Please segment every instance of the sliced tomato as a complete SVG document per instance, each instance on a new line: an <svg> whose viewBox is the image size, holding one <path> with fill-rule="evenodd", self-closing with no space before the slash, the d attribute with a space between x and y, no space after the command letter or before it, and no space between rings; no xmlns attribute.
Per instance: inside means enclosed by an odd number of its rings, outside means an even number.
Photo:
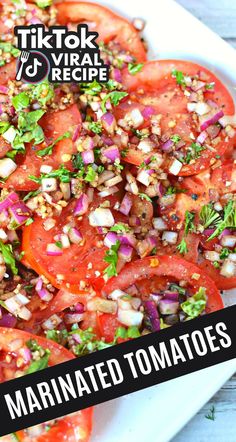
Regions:
<svg viewBox="0 0 236 442"><path fill-rule="evenodd" d="M75 104L65 110L57 112L49 113L43 116L40 122L45 134L45 146L44 143L38 146L35 146L31 144L26 147L26 155L18 157L18 166L16 170L8 179L5 184L5 187L14 189L20 191L29 191L37 189L39 185L30 179L28 175L40 176L40 169L43 164L51 166L55 169L59 168L62 163L69 169L72 169L71 155L77 152L76 148L71 138L66 138L60 141L54 146L52 154L42 157L37 156L37 151L49 145L59 137L63 135L65 132L70 131L73 137L73 132L76 127L81 124L81 116L76 104Z"/></svg>
<svg viewBox="0 0 236 442"><path fill-rule="evenodd" d="M71 442L81 441L82 442L88 442L92 426L92 408L77 412L73 414L59 419L50 426L50 421L49 424L50 429L46 428L46 426L42 428L42 434L33 437L34 442L53 442L58 438ZM12 353L12 342L22 341L21 347L23 348L28 340L35 340L39 345L45 349L49 349L51 353L49 359L49 366L51 366L68 361L74 358L73 354L53 341L42 338L23 331L6 328L0 328L0 342L1 354L6 353ZM27 430L16 432L17 440L24 442L29 442L33 439L31 433ZM1 357L0 365L1 373L1 381L9 380L9 370L7 371L6 364ZM8 374L6 379L3 378L5 372ZM2 439L4 442L4 437Z"/></svg>
<svg viewBox="0 0 236 442"><path fill-rule="evenodd" d="M34 223L24 228L23 231L22 248L25 252L24 258L31 267L39 274L43 274L56 288L63 288L74 293L81 293L80 282L91 283L95 289L100 287L104 284L103 271L108 265L104 260L105 253L107 249L103 244L102 236L98 232L97 228L90 226L87 216L79 217L74 217L73 212L77 200L73 200L62 212L57 219L56 226L49 231L45 231L42 218L35 218ZM47 245L50 243L55 243L54 236L62 232L62 227L73 219L75 222L76 226L81 233L84 241L81 245L72 244L69 248L63 250L62 256L49 257L46 252ZM93 210L105 201L96 195L89 209ZM116 222L123 222L127 219L117 211L112 211ZM107 198L110 202L111 209L117 200L117 196Z"/></svg>
<svg viewBox="0 0 236 442"><path fill-rule="evenodd" d="M6 85L8 82L8 80L12 80L15 78L16 72L16 63L14 60L0 68L0 84L2 85Z"/></svg>
<svg viewBox="0 0 236 442"><path fill-rule="evenodd" d="M212 186L217 189L220 194L231 193L236 192L236 165L233 160L225 162L222 165L212 171L211 180Z"/></svg>
<svg viewBox="0 0 236 442"><path fill-rule="evenodd" d="M226 277L220 274L219 269L215 268L213 265L213 263L206 259L201 259L201 262L198 264L200 268L204 270L209 277L214 281L219 290L227 290L234 289L236 286L236 277Z"/></svg>
<svg viewBox="0 0 236 442"><path fill-rule="evenodd" d="M114 340L116 331L118 327L122 326L122 325L118 320L116 316L111 314L107 314L103 313L105 314L98 314L97 317L98 326L100 333L100 335L104 338L106 342L111 342Z"/></svg>
<svg viewBox="0 0 236 442"><path fill-rule="evenodd" d="M200 287L205 287L208 298L207 307L207 312L211 312L223 308L223 303L219 292L213 280L201 269L197 266L181 258L163 255L164 256L157 256L147 257L128 264L117 277L113 277L103 288L103 292L107 295L117 289L125 290L138 281L147 279L149 280L157 276L166 277L171 281L186 281L189 287L195 290L199 290ZM199 279L193 278L193 275L199 275Z"/></svg>
<svg viewBox="0 0 236 442"><path fill-rule="evenodd" d="M160 60L145 63L141 71L134 76L127 71L123 75L123 81L124 85L129 91L131 100L140 104L153 107L156 114L161 114L162 118L160 123L163 134L167 131L173 135L179 134L186 145L190 145L192 141L190 134L198 135L193 115L187 111L187 98L184 94L184 91L177 85L176 80L172 74L173 70L181 71L186 75L194 76L201 71L205 73L209 83L215 82L215 92L205 94L206 99L210 98L217 103L218 107L223 109L225 114L229 115L233 115L235 110L233 98L223 84L214 74L204 67L188 61L170 60ZM184 165L179 173L180 176L186 176L196 174L209 167L216 154L221 155L231 146L231 150L235 143L235 137L226 142L222 135L221 140L217 145L216 151L203 150L199 159L196 159L194 163ZM138 158L141 163L145 157L138 152ZM174 128L170 129L170 122L176 122ZM124 160L129 161L129 156ZM135 156L132 151L132 158Z"/></svg>
<svg viewBox="0 0 236 442"><path fill-rule="evenodd" d="M134 56L137 62L141 62L146 60L146 50L138 32L130 22L122 17L121 17L110 10L99 4L75 1L64 2L64 1L56 5L57 11L57 21L59 24L66 25L73 23L79 24L82 23L87 23L90 30L98 32L99 36L98 41L103 41L105 44L113 40L120 44L121 49L125 50Z"/></svg>

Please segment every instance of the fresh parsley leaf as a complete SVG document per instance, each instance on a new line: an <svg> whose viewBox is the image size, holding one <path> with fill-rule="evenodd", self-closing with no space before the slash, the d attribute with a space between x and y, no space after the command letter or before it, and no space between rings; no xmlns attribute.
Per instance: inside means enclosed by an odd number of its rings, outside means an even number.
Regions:
<svg viewBox="0 0 236 442"><path fill-rule="evenodd" d="M100 121L94 122L94 121L88 124L90 125L88 126L89 130L96 134L101 134L102 132L102 125Z"/></svg>
<svg viewBox="0 0 236 442"><path fill-rule="evenodd" d="M181 295L185 295L186 291L183 287L181 287L174 283L171 283L170 286L170 290L172 291L176 291Z"/></svg>
<svg viewBox="0 0 236 442"><path fill-rule="evenodd" d="M180 305L183 311L187 314L190 319L198 317L205 309L207 300L206 294L206 290L204 287L200 287L198 292L191 297L190 297L184 302Z"/></svg>
<svg viewBox="0 0 236 442"><path fill-rule="evenodd" d="M213 265L216 269L219 269L220 267L220 263L216 261L215 262L214 260Z"/></svg>
<svg viewBox="0 0 236 442"><path fill-rule="evenodd" d="M81 343L76 345L74 351L77 356L82 356L95 351L101 350L109 347L114 344L112 343L114 342L108 343L107 343L101 340L96 340L96 336L93 332L92 328L88 328L87 330L82 330L78 328L72 331L71 330L70 335L78 334L80 339Z"/></svg>
<svg viewBox="0 0 236 442"><path fill-rule="evenodd" d="M122 99L128 95L128 93L119 91L113 91L109 93L104 97L104 98L101 103L101 108L104 113L106 112L106 106L105 106L107 101L110 100L110 101L113 106L117 106Z"/></svg>
<svg viewBox="0 0 236 442"><path fill-rule="evenodd" d="M46 338L54 341L61 344L65 342L67 339L69 334L67 330L65 329L61 330L48 330L46 333Z"/></svg>
<svg viewBox="0 0 236 442"><path fill-rule="evenodd" d="M35 85L31 85L30 96L31 100L36 100L40 105L45 106L48 101L54 98L55 93L54 92L54 88L53 84L49 83L48 80L44 80L44 81L40 83Z"/></svg>
<svg viewBox="0 0 236 442"><path fill-rule="evenodd" d="M64 165L61 165L59 169L54 170L47 174L41 174L40 177L32 176L34 175L29 175L29 179L39 184L41 183L43 178L56 178L65 183L69 183L72 177L76 177L78 175L77 174L66 169Z"/></svg>
<svg viewBox="0 0 236 442"><path fill-rule="evenodd" d="M199 216L204 228L206 228L210 226L216 225L219 220L220 220L220 216L218 212L213 209L213 205L210 203L208 204L203 206L201 209Z"/></svg>
<svg viewBox="0 0 236 442"><path fill-rule="evenodd" d="M57 138L52 144L48 146L44 149L37 151L37 156L44 157L42 156L50 155L52 154L54 146L60 141L71 137L71 136L70 132L67 131L62 135Z"/></svg>
<svg viewBox="0 0 236 442"><path fill-rule="evenodd" d="M10 123L8 122L0 121L0 133L1 135L6 132L9 128L10 127Z"/></svg>
<svg viewBox="0 0 236 442"><path fill-rule="evenodd" d="M34 221L34 219L32 218L27 218L29 219L25 222L25 226L27 226L33 223Z"/></svg>
<svg viewBox="0 0 236 442"><path fill-rule="evenodd" d="M14 276L18 274L18 270L16 266L16 261L13 255L12 245L6 244L4 244L0 239L0 251L7 266L9 266Z"/></svg>
<svg viewBox="0 0 236 442"><path fill-rule="evenodd" d="M75 155L74 155L72 159L73 165L75 169L82 170L84 169L84 163L82 157L80 153L79 153Z"/></svg>
<svg viewBox="0 0 236 442"><path fill-rule="evenodd" d="M142 199L147 201L152 202L151 198L147 195L143 193L139 193L138 196Z"/></svg>
<svg viewBox="0 0 236 442"><path fill-rule="evenodd" d="M192 143L188 148L188 151L186 155L183 159L183 162L186 164L188 164L193 160L200 158L201 154L201 152L205 150L205 147L200 145L196 143Z"/></svg>
<svg viewBox="0 0 236 442"><path fill-rule="evenodd" d="M95 96L99 94L102 90L102 85L95 80L91 83L81 83L80 86L81 91L86 94L89 95Z"/></svg>
<svg viewBox="0 0 236 442"><path fill-rule="evenodd" d="M226 248L226 247L222 249L220 253L220 259L223 259L221 260L228 258L228 257L231 252L228 248Z"/></svg>
<svg viewBox="0 0 236 442"><path fill-rule="evenodd" d="M180 243L176 246L178 247L176 247L179 252L184 255L185 254L188 252L187 244L185 240L186 239L182 239Z"/></svg>
<svg viewBox="0 0 236 442"><path fill-rule="evenodd" d="M85 176L84 180L87 182L93 182L95 179L97 175L95 170L94 170L92 166L88 166L86 175Z"/></svg>
<svg viewBox="0 0 236 442"><path fill-rule="evenodd" d="M52 5L53 1L54 0L36 0L36 3L39 8L43 9Z"/></svg>
<svg viewBox="0 0 236 442"><path fill-rule="evenodd" d="M37 191L32 191L30 192L26 195L25 196L23 199L24 202L28 201L29 199L34 197L38 195L40 192L40 190L35 190Z"/></svg>
<svg viewBox="0 0 236 442"><path fill-rule="evenodd" d="M185 223L184 232L186 236L189 232L194 232L195 228L194 223L195 213L187 211L185 213Z"/></svg>
<svg viewBox="0 0 236 442"><path fill-rule="evenodd" d="M205 414L205 418L213 421L215 420L215 409L214 404L210 409L209 413L206 415Z"/></svg>
<svg viewBox="0 0 236 442"><path fill-rule="evenodd" d="M129 63L128 66L128 70L131 75L135 75L142 70L143 64L141 63L137 64L133 63Z"/></svg>
<svg viewBox="0 0 236 442"><path fill-rule="evenodd" d="M117 268L116 270L118 259L118 252L120 245L120 241L116 241L116 243L107 251L106 252L104 259L104 261L108 263L109 265L104 271L104 275L105 273L108 277L109 278L117 275Z"/></svg>
<svg viewBox="0 0 236 442"><path fill-rule="evenodd" d="M30 98L29 97L25 92L22 92L12 98L12 103L16 111L20 111L25 108L27 108L30 102Z"/></svg>
<svg viewBox="0 0 236 442"><path fill-rule="evenodd" d="M39 371L48 367L48 365L50 354L51 353L47 348L45 351L45 355L40 358L39 360L35 360L32 362L31 363L26 372L26 374L30 374Z"/></svg>
<svg viewBox="0 0 236 442"><path fill-rule="evenodd" d="M180 193L184 193L188 190L184 189L177 188L173 186L169 186L166 190L165 196L166 195L171 195Z"/></svg>
<svg viewBox="0 0 236 442"><path fill-rule="evenodd" d="M62 242L60 241L56 241L55 244L58 248L62 249L63 247Z"/></svg>
<svg viewBox="0 0 236 442"><path fill-rule="evenodd" d="M131 129L131 130L136 137L142 140L145 138L146 138L150 135L142 130L135 129Z"/></svg>
<svg viewBox="0 0 236 442"><path fill-rule="evenodd" d="M214 89L215 85L215 83L213 82L211 83L207 83L205 84L205 88L206 90L210 90Z"/></svg>
<svg viewBox="0 0 236 442"><path fill-rule="evenodd" d="M231 200L226 204L224 208L223 219L221 219L217 222L217 226L215 231L213 233L208 239L207 241L209 241L214 238L219 236L223 231L224 229L229 228L236 228L236 209L233 200Z"/></svg>
<svg viewBox="0 0 236 442"><path fill-rule="evenodd" d="M173 134L175 135L171 136L171 140L176 144L177 143L181 140L181 137L177 134Z"/></svg>
<svg viewBox="0 0 236 442"><path fill-rule="evenodd" d="M176 79L177 84L185 86L184 76L183 72L179 71L175 69L172 72L173 77L177 78Z"/></svg>
<svg viewBox="0 0 236 442"><path fill-rule="evenodd" d="M109 229L111 230L109 231L116 232L129 232L130 230L129 226L126 225L122 223L117 223Z"/></svg>

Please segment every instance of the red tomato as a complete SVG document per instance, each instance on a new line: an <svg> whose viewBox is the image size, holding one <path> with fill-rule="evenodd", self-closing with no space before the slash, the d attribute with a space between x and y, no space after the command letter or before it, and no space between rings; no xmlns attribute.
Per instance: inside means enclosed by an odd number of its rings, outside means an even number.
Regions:
<svg viewBox="0 0 236 442"><path fill-rule="evenodd" d="M229 278L222 275L220 275L219 269L216 269L213 265L213 263L206 259L201 259L201 263L198 264L200 268L202 268L206 273L215 283L219 290L227 290L234 289L236 286L236 277L231 277Z"/></svg>
<svg viewBox="0 0 236 442"><path fill-rule="evenodd" d="M65 162L64 155L68 154L71 158L72 154L77 152L76 148L71 138L67 138L58 142L54 147L52 155L48 155L43 157L38 157L36 154L37 151L51 144L54 140L63 135L66 131L70 131L73 137L74 128L81 124L81 116L76 104L74 104L69 108L58 112L48 113L41 118L40 123L44 131L46 143L44 147L44 143L38 146L28 145L26 149L26 155L18 159L18 167L14 173L10 175L10 176L6 182L5 187L14 189L20 191L29 191L37 189L39 185L33 181L29 179L29 175L40 176L40 169L43 164L51 166L55 169L59 168L62 163L69 169L72 167L71 160Z"/></svg>
<svg viewBox="0 0 236 442"><path fill-rule="evenodd" d="M231 160L224 163L219 167L215 169L212 171L211 180L212 186L217 189L220 193L221 194L236 192L236 167L235 163Z"/></svg>
<svg viewBox="0 0 236 442"><path fill-rule="evenodd" d="M205 287L208 298L207 307L207 312L215 311L223 308L223 303L219 292L215 284L204 271L197 266L183 259L172 256L157 256L147 257L128 264L117 277L112 278L103 288L103 292L107 295L117 289L124 290L136 283L136 281L147 279L151 279L156 276L166 277L170 280L178 281L182 280L186 281L191 288L197 291L201 287ZM199 274L200 276L198 280L192 278L193 274Z"/></svg>
<svg viewBox="0 0 236 442"><path fill-rule="evenodd" d="M91 433L92 423L92 408L78 412L60 419L47 431L46 428L40 436L34 437L34 442L53 442L58 438L71 442L81 441L82 442L87 442ZM11 341L22 340L22 348L28 340L36 340L39 345L46 349L49 349L51 353L49 360L49 366L51 366L68 361L74 358L73 354L53 341L40 337L31 334L26 332L7 328L0 328L0 342L1 352L8 353L12 353ZM23 430L16 433L17 439L23 442L29 442L33 439L27 432L27 430ZM0 361L1 374L2 372L3 374L6 367L6 363ZM0 379L3 381L6 379ZM4 441L4 436L2 440Z"/></svg>
<svg viewBox="0 0 236 442"><path fill-rule="evenodd" d="M57 22L63 25L67 25L71 23L86 23L89 25L89 29L98 32L99 36L98 41L102 41L106 44L112 40L114 40L120 44L121 48L129 52L135 57L137 62L141 62L146 60L146 51L144 46L137 31L131 23L103 6L99 5L99 4L75 1L70 1L66 2L64 1L56 5L57 11Z"/></svg>
<svg viewBox="0 0 236 442"><path fill-rule="evenodd" d="M65 208L57 219L57 223L55 227L49 231L45 231L42 218L35 218L34 223L24 228L23 233L22 248L25 252L24 257L29 265L39 274L44 274L53 285L58 288L64 288L69 291L75 293L81 293L79 286L81 280L92 284L95 289L100 287L104 284L103 275L103 271L108 265L104 260L105 253L107 249L103 244L103 238L98 232L97 228L90 226L87 216L83 216L81 220L73 216L76 199ZM70 248L64 249L61 256L50 257L46 253L46 248L49 243L55 243L54 236L62 232L62 227L73 219L84 240L82 245L71 244ZM100 205L103 200L95 196L94 203L90 206L90 210L93 210ZM114 211L113 214L116 222L127 219L118 212ZM112 208L118 197L110 197L109 200ZM58 275L64 275L62 281Z"/></svg>
<svg viewBox="0 0 236 442"><path fill-rule="evenodd" d="M15 60L13 60L0 68L0 84L3 85L7 85L8 81L8 80L12 80L15 78L16 72L16 64Z"/></svg>
<svg viewBox="0 0 236 442"><path fill-rule="evenodd" d="M167 130L173 134L179 134L188 146L192 141L190 136L191 132L197 135L196 125L193 119L193 114L189 113L187 109L187 99L182 89L176 84L176 80L172 75L172 71L175 69L184 73L184 74L193 76L202 70L208 77L208 82L215 82L215 93L205 93L206 99L210 98L217 103L219 107L224 109L224 113L228 115L233 115L235 110L233 99L221 81L211 72L205 68L196 64L187 61L167 60L160 60L146 63L140 72L133 76L126 71L123 76L123 83L130 93L130 98L139 104L151 106L155 109L156 114L161 114L162 118L160 123L164 134ZM234 138L226 142L223 138L217 146L217 151L210 151L207 149L201 152L201 157L196 160L194 164L184 165L179 173L180 176L186 176L196 174L209 167L216 154L222 155L230 145L232 149L235 142ZM135 164L143 162L144 157L142 153L137 151L137 155ZM171 130L168 124L174 120L176 123L175 127ZM129 162L129 154L125 160ZM133 152L131 157L134 158ZM166 167L169 165L167 161Z"/></svg>
<svg viewBox="0 0 236 442"><path fill-rule="evenodd" d="M107 342L112 342L114 339L116 331L118 327L122 326L122 324L118 321L117 317L111 314L98 314L97 317L98 326L100 333L101 337L105 338L106 343Z"/></svg>

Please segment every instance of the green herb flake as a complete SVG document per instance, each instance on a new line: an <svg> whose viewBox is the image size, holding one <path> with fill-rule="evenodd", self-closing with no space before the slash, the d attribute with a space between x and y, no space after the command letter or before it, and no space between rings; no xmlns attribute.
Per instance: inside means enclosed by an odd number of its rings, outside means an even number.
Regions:
<svg viewBox="0 0 236 442"><path fill-rule="evenodd" d="M178 247L176 247L180 254L184 255L185 254L188 252L187 244L185 240L186 239L182 239L180 243L176 246Z"/></svg>
<svg viewBox="0 0 236 442"><path fill-rule="evenodd" d="M186 236L190 231L191 233L195 231L194 221L195 215L195 213L187 211L185 213L185 223L184 232Z"/></svg>
<svg viewBox="0 0 236 442"><path fill-rule="evenodd" d="M236 228L236 212L235 203L231 199L225 206L224 208L223 219L222 218L217 222L217 226L215 230L211 236L209 237L207 241L209 241L214 238L219 236L223 231L224 229L229 228Z"/></svg>
<svg viewBox="0 0 236 442"><path fill-rule="evenodd" d="M138 196L143 200L145 200L149 202L152 202L151 198L147 195L143 193L139 193Z"/></svg>
<svg viewBox="0 0 236 442"><path fill-rule="evenodd" d="M87 182L93 182L96 178L97 175L95 170L94 170L92 166L88 166L86 175L85 176L84 180Z"/></svg>
<svg viewBox="0 0 236 442"><path fill-rule="evenodd" d="M56 139L52 144L41 150L37 151L37 156L42 157L47 155L51 155L53 151L54 146L59 142L65 139L67 139L71 137L71 136L70 132L67 131L62 135L57 138Z"/></svg>
<svg viewBox="0 0 236 442"><path fill-rule="evenodd" d="M34 219L32 218L28 218L26 222L25 221L25 226L28 226L34 222Z"/></svg>
<svg viewBox="0 0 236 442"><path fill-rule="evenodd" d="M25 92L22 92L12 98L12 103L16 111L20 111L25 108L27 108L30 102L30 98L29 97Z"/></svg>
<svg viewBox="0 0 236 442"><path fill-rule="evenodd" d="M111 247L106 253L104 259L104 261L108 263L109 265L104 271L104 275L105 273L108 277L109 278L113 276L117 276L117 268L116 270L118 259L118 252L120 245L120 241L115 241L117 242L113 245Z"/></svg>
<svg viewBox="0 0 236 442"><path fill-rule="evenodd" d="M184 76L183 72L179 71L175 69L172 72L173 77L176 78L176 81L178 85L186 86L185 85Z"/></svg>
<svg viewBox="0 0 236 442"><path fill-rule="evenodd" d="M96 121L98 122L93 122L89 123L89 127L88 125L89 130L96 134L101 134L102 132L102 125L100 121Z"/></svg>
<svg viewBox="0 0 236 442"><path fill-rule="evenodd" d="M135 75L142 70L143 66L143 64L141 63L137 64L133 63L129 63L128 66L128 70L131 75Z"/></svg>
<svg viewBox="0 0 236 442"><path fill-rule="evenodd" d="M129 232L130 230L129 226L122 223L116 223L115 225L110 228L110 231L114 232L118 232L122 233L125 232Z"/></svg>
<svg viewBox="0 0 236 442"><path fill-rule="evenodd" d="M39 8L43 9L48 7L52 5L53 1L54 0L36 0L36 3Z"/></svg>
<svg viewBox="0 0 236 442"><path fill-rule="evenodd" d="M204 287L200 287L198 292L194 295L190 297L184 302L180 305L183 311L187 314L190 319L198 317L205 309L207 300L206 294L206 290Z"/></svg>
<svg viewBox="0 0 236 442"><path fill-rule="evenodd" d="M101 106L102 111L105 113L106 111L106 106L105 106L107 101L110 100L110 101L113 106L117 106L122 99L128 95L128 93L119 91L112 91L106 95L102 101Z"/></svg>
<svg viewBox="0 0 236 442"><path fill-rule="evenodd" d="M18 270L16 266L16 261L13 255L12 246L8 244L4 244L0 239L0 251L7 266L10 267L11 270L14 276L18 274Z"/></svg>
<svg viewBox="0 0 236 442"><path fill-rule="evenodd" d="M206 419L214 421L215 419L215 409L214 404L210 409L208 414L206 415L205 416Z"/></svg>
<svg viewBox="0 0 236 442"><path fill-rule="evenodd" d="M200 215L199 213L200 220L204 228L205 229L210 226L214 226L219 222L220 218L220 216L218 212L213 209L213 205L210 203L206 205L205 205L201 208Z"/></svg>

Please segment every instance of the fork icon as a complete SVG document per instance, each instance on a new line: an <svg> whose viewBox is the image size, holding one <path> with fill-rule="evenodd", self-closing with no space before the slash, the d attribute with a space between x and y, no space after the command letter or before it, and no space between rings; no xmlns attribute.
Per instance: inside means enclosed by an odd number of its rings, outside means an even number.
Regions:
<svg viewBox="0 0 236 442"><path fill-rule="evenodd" d="M16 76L16 80L19 81L21 79L23 67L24 65L28 60L30 53L26 51L23 51L20 56L20 60L21 64Z"/></svg>

